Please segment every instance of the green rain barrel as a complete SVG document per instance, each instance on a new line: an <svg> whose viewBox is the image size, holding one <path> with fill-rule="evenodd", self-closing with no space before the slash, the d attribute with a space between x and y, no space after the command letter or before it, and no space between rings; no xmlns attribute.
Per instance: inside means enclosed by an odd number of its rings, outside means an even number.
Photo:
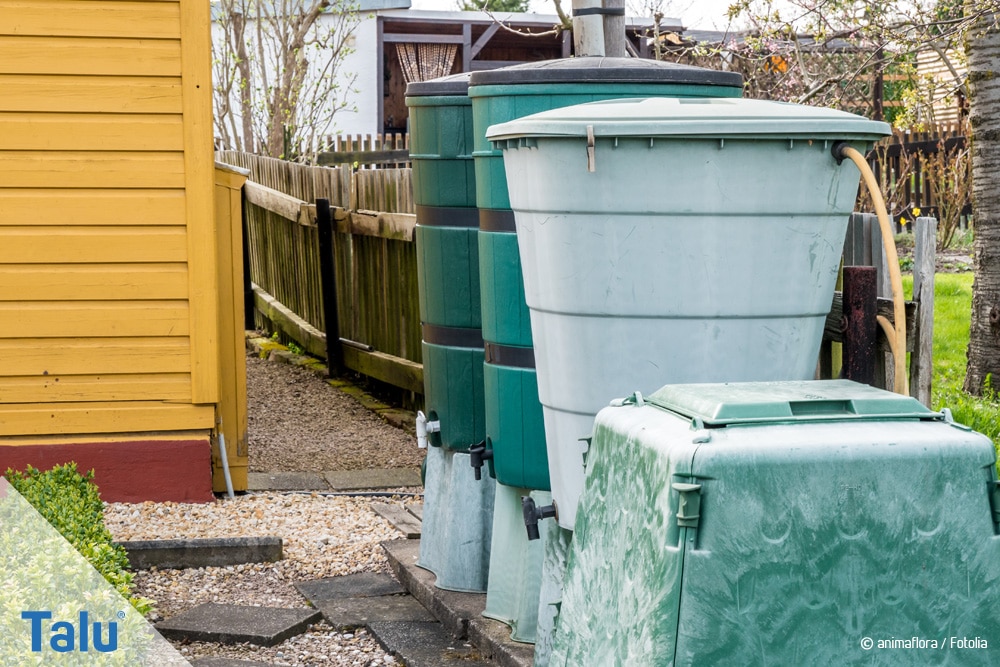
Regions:
<svg viewBox="0 0 1000 667"><path fill-rule="evenodd" d="M467 95L469 74L460 74L429 81L408 83L406 102L409 109L410 157L413 167L413 193L417 216L416 237L419 301L422 326L425 402L429 420L439 422L440 431L429 433L429 444L462 451L485 438L485 421L483 397L483 341L481 329L480 284L478 260L478 213L475 200L475 169L472 157L473 133L471 103Z"/></svg>
<svg viewBox="0 0 1000 667"><path fill-rule="evenodd" d="M428 81L408 83L406 103L409 109L410 147L417 221L416 235L419 299L422 327L422 345L429 448L426 461L424 514L418 565L434 573L438 588L481 593L487 589L495 483L475 481L468 449L485 438L483 359L478 257L478 216L476 206L471 103L467 95L468 73Z"/></svg>
<svg viewBox="0 0 1000 667"><path fill-rule="evenodd" d="M812 378L833 292L848 219L858 193L859 171L849 160L839 164L832 147L844 140L863 152L890 130L887 124L830 109L758 100L705 98L656 98L596 102L541 113L489 128L488 137L503 147L538 365L539 395L543 404L553 497L560 526L572 530L584 475L584 447L579 439L590 436L594 415L614 397L671 382L798 380Z"/></svg>
<svg viewBox="0 0 1000 667"><path fill-rule="evenodd" d="M633 396L597 414L582 501L569 557L552 666L599 665L996 665L1000 594L996 453L990 439L952 422L947 411L931 412L916 400L847 381L670 385L644 397Z"/></svg>
<svg viewBox="0 0 1000 667"><path fill-rule="evenodd" d="M492 469L500 484L542 490L550 489L549 465L546 453L544 420L539 400L530 319L524 292L514 218L510 205L502 151L485 138L487 127L534 113L590 101L632 97L739 97L742 93L742 77L738 74L657 61L625 58L583 57L531 63L471 74L470 87L475 130L476 200L479 210L479 246L483 336L486 356L485 390L487 445L493 449Z"/></svg>

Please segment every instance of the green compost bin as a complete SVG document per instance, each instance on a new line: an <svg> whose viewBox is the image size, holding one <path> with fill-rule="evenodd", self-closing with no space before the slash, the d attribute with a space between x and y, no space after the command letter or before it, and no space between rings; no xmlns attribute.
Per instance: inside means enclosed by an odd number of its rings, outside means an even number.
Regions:
<svg viewBox="0 0 1000 667"><path fill-rule="evenodd" d="M417 219L416 236L419 300L422 325L422 346L425 383L425 404L429 420L440 422L440 431L429 434L429 444L463 452L485 437L483 357L478 256L478 215L475 199L475 169L472 157L473 129L471 102L467 96L469 77L468 73L408 84L406 102L409 109L410 156L413 166L413 188Z"/></svg>
<svg viewBox="0 0 1000 667"><path fill-rule="evenodd" d="M990 439L952 422L947 412L932 412L913 399L843 380L829 381L669 385L647 397L635 395L597 414L576 530L570 549L552 666L590 665L996 665L1000 606L1000 532L995 451Z"/></svg>
<svg viewBox="0 0 1000 667"><path fill-rule="evenodd" d="M514 219L509 200L502 152L485 137L487 127L539 112L586 102L631 97L741 97L743 80L739 74L658 61L624 58L582 57L524 64L472 74L468 94L471 99L475 133L476 202L479 208L479 248L483 335L486 352L485 387L487 446L493 448L491 471L502 485L549 491L550 483L542 410L538 395L529 312L526 303Z"/></svg>

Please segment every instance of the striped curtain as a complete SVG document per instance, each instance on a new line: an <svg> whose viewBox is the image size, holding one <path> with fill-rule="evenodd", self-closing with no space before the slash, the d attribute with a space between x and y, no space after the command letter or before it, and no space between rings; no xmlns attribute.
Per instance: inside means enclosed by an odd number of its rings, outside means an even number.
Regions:
<svg viewBox="0 0 1000 667"><path fill-rule="evenodd" d="M457 51L457 45L453 44L397 43L396 49L406 83L424 81L445 76L451 73Z"/></svg>

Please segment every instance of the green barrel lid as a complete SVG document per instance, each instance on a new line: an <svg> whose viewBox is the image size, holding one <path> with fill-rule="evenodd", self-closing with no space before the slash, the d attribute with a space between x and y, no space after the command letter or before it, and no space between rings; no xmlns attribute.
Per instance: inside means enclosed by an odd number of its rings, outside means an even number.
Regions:
<svg viewBox="0 0 1000 667"><path fill-rule="evenodd" d="M762 424L784 422L797 422L890 419L944 419L942 413L932 412L915 399L846 380L797 381L667 385L644 400L649 403L690 419L700 419L705 426L712 427L745 424Z"/></svg>
<svg viewBox="0 0 1000 667"><path fill-rule="evenodd" d="M470 73L460 73L425 81L407 83L405 93L406 97L445 96L466 96L468 92Z"/></svg>
<svg viewBox="0 0 1000 667"><path fill-rule="evenodd" d="M891 133L888 124L834 109L763 100L736 98L678 98L659 97L610 100L586 103L542 112L490 127L485 135L492 141L537 137L586 137L591 132L598 137L652 137L665 136L803 138L875 140Z"/></svg>
<svg viewBox="0 0 1000 667"><path fill-rule="evenodd" d="M738 73L715 70L671 62L646 59L594 56L584 56L526 63L490 70L477 71L471 75L471 86L542 84L689 84L733 87L742 89L743 77Z"/></svg>

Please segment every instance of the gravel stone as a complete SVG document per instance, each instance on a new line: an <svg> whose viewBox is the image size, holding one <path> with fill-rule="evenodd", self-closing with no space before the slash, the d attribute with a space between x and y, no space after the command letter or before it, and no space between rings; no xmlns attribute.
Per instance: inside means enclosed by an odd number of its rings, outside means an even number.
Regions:
<svg viewBox="0 0 1000 667"><path fill-rule="evenodd" d="M152 570L135 572L136 594L153 600L156 607L148 618L153 623L207 602L261 606L309 608L292 583L363 572L390 573L380 542L402 538L401 534L371 509L372 498L300 493L262 492L201 504L155 503L105 505L105 522L116 540L132 540L275 536L284 539L284 561L179 570ZM316 472L419 466L423 455L412 438L313 374L294 365L262 360L251 354L248 358L249 439L250 469L256 472ZM186 659L213 657L255 661L274 665L332 667L386 667L402 665L362 629L343 634L324 622L311 625L308 631L269 649L245 643L232 646L200 642L174 644ZM413 497L374 498L404 507Z"/></svg>
<svg viewBox="0 0 1000 667"><path fill-rule="evenodd" d="M249 455L250 472L317 472L374 468L420 467L424 454L411 435L390 425L350 396L336 389L310 371L294 365L261 359L252 353L247 354L248 391Z"/></svg>

